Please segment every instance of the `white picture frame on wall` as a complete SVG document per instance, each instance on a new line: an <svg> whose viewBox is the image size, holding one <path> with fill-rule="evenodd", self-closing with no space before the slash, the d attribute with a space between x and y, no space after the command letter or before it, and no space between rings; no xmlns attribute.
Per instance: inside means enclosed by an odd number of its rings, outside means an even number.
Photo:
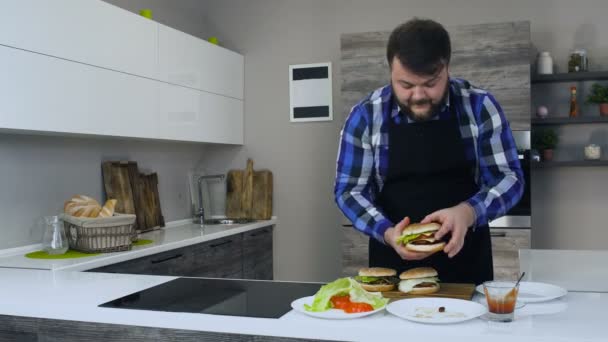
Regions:
<svg viewBox="0 0 608 342"><path fill-rule="evenodd" d="M291 65L289 67L290 112L290 122L333 121L332 76L332 69L331 62L322 63Z"/></svg>

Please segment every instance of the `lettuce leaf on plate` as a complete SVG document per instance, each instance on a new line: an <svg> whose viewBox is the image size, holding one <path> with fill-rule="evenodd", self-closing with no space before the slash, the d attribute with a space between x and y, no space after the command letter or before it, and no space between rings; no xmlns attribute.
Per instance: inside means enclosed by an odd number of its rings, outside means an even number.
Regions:
<svg viewBox="0 0 608 342"><path fill-rule="evenodd" d="M383 307L388 303L388 299L383 297L380 293L366 292L358 282L351 278L340 278L321 287L314 297L312 305L304 304L306 311L317 312L322 312L333 308L330 301L331 297L338 295L350 295L351 302L360 302L370 304L375 310Z"/></svg>

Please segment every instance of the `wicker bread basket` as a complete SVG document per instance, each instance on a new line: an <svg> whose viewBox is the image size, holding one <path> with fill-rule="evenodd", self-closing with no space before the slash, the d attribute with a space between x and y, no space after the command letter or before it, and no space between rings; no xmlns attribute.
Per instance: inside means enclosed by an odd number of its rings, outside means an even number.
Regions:
<svg viewBox="0 0 608 342"><path fill-rule="evenodd" d="M130 214L123 214L115 213L114 216L105 218L88 218L76 217L65 214L62 215L64 225L70 248L87 253L96 253L113 252L130 250L132 246L132 242L137 236L133 226L137 216Z"/></svg>

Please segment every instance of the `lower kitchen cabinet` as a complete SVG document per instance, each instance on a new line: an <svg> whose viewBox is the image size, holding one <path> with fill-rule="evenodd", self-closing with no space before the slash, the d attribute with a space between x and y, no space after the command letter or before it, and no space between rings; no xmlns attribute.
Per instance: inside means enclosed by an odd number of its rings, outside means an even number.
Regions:
<svg viewBox="0 0 608 342"><path fill-rule="evenodd" d="M134 274L161 275L168 275L173 276L182 273L187 263L187 247L173 250L152 255L102 267L90 270L88 271L93 272L117 273Z"/></svg>
<svg viewBox="0 0 608 342"><path fill-rule="evenodd" d="M227 278L243 278L243 252L242 243L243 239L242 234L222 238L204 243L191 246L188 261L188 266L181 275L187 276L198 277Z"/></svg>
<svg viewBox="0 0 608 342"><path fill-rule="evenodd" d="M491 228L491 236L493 256L494 278L498 280L512 280L517 279L519 272L519 249L530 249L530 229L501 229ZM343 234L341 243L342 249L342 276L349 276L357 275L359 269L363 267L368 267L368 252L369 238L365 235L357 231L352 227L341 227Z"/></svg>
<svg viewBox="0 0 608 342"><path fill-rule="evenodd" d="M269 280L273 279L272 227L266 227L243 233L221 238L156 254L106 266L89 270L89 272L97 272L177 276L246 279L258 279Z"/></svg>
<svg viewBox="0 0 608 342"><path fill-rule="evenodd" d="M244 278L248 279L271 280L273 279L273 248L272 227L269 227L245 233L243 235L243 270Z"/></svg>
<svg viewBox="0 0 608 342"><path fill-rule="evenodd" d="M494 279L499 280L516 280L519 276L520 272L519 267L519 249L529 249L531 244L531 233L530 229L501 229L491 228L490 231L492 244L492 248L494 272Z"/></svg>

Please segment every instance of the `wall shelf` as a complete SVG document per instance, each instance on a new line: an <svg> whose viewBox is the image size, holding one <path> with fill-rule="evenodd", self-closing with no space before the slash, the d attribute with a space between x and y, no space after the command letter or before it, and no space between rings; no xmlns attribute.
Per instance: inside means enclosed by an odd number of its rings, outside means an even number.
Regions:
<svg viewBox="0 0 608 342"><path fill-rule="evenodd" d="M545 83L564 82L581 81L591 81L608 80L608 71L589 71L587 72L581 72L563 73L547 75L533 75L531 79L531 84Z"/></svg>
<svg viewBox="0 0 608 342"><path fill-rule="evenodd" d="M532 125L560 125L583 124L608 123L608 117L604 117L597 115L598 116L579 117L575 118L563 117L551 117L540 119L542 118L532 118L531 121Z"/></svg>
<svg viewBox="0 0 608 342"><path fill-rule="evenodd" d="M530 164L533 169L549 168L564 167L595 167L608 166L608 160L580 160L578 161L561 161L539 162L533 162Z"/></svg>

